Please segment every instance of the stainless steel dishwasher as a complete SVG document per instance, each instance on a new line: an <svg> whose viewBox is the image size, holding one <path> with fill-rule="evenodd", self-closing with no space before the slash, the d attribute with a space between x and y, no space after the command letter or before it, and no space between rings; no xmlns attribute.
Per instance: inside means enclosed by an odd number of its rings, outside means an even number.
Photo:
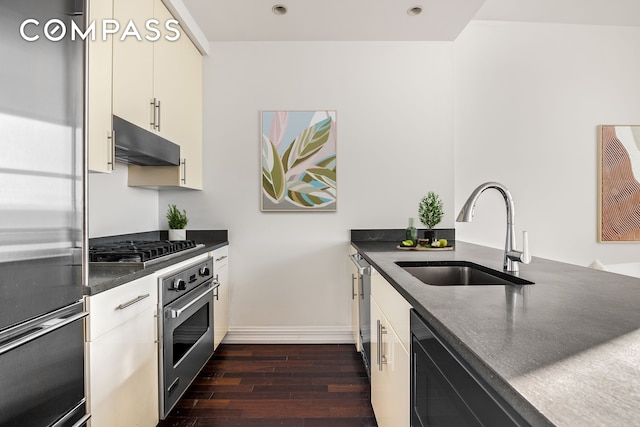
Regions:
<svg viewBox="0 0 640 427"><path fill-rule="evenodd" d="M526 421L488 384L480 376L452 347L436 334L423 318L412 309L410 316L412 364L411 381L411 427L480 427L484 426L517 427L527 427L531 425Z"/></svg>
<svg viewBox="0 0 640 427"><path fill-rule="evenodd" d="M358 301L359 313L359 332L362 345L361 355L368 374L370 378L370 363L371 343L370 320L370 305L371 283L371 265L358 253L350 255L350 258L357 268L359 275L358 279L359 283L358 289L359 289Z"/></svg>

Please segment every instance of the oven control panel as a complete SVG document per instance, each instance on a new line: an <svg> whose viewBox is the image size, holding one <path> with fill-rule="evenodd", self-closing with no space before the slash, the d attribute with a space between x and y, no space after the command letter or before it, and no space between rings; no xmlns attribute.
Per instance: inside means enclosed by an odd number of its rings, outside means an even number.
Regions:
<svg viewBox="0 0 640 427"><path fill-rule="evenodd" d="M176 272L162 279L162 304L165 305L187 293L208 281L212 280L213 260L210 258L208 259Z"/></svg>

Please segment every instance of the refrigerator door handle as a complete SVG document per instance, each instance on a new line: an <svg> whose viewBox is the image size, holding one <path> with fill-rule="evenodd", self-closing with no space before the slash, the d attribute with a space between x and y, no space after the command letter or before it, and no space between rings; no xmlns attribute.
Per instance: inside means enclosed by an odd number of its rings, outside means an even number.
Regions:
<svg viewBox="0 0 640 427"><path fill-rule="evenodd" d="M16 348L54 331L72 323L89 315L89 312L83 311L72 316L64 318L48 318L39 324L28 329L33 332L26 335L18 335L18 338L14 340L10 340L6 343L0 345L0 355L8 352Z"/></svg>

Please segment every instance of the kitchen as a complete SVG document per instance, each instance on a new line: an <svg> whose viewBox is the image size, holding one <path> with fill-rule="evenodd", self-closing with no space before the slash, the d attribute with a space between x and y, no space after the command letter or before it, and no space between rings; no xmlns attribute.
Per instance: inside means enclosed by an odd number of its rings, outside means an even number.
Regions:
<svg viewBox="0 0 640 427"><path fill-rule="evenodd" d="M456 228L457 239L502 249L504 208L500 195L484 195L472 224L455 223L455 214L474 187L490 179L505 183L513 193L517 207L518 232L528 229L532 255L584 266L596 259L608 264L636 261L640 251L634 244L600 244L596 242L596 129L599 124L637 123L640 85L637 78L638 58L632 54L640 37L634 5L619 16L627 21L592 21L578 8L564 10L549 2L550 18L526 17L527 7L519 3L520 16L504 21L499 2L489 0L454 41L356 41L315 40L303 41L250 40L212 41L210 55L203 57L203 191L160 191L127 187L127 167L119 163L111 174L89 175L89 238L166 229L166 205L175 203L189 212L189 229L229 229L232 282L229 342L342 342L350 336L350 300L344 297L349 267L344 255L353 228L404 228L407 217L416 216L417 202L429 189L441 194L446 208L442 228ZM318 108L338 110L338 150L340 154L340 189L336 213L266 214L259 210L259 111L270 109L304 110ZM270 17L273 27L296 18L292 9L287 15ZM609 4L599 15L603 20L622 3ZM398 10L404 16L410 4Z"/></svg>

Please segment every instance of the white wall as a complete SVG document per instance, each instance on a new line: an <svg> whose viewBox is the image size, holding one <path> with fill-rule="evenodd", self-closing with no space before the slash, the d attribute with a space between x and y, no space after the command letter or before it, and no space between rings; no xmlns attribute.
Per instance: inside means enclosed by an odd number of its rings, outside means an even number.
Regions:
<svg viewBox="0 0 640 427"><path fill-rule="evenodd" d="M159 226L158 201L158 192L153 190L134 188L127 186L127 166L116 162L116 169L110 174L104 174L90 173L88 181L89 191L88 200L89 218L89 238L158 230Z"/></svg>
<svg viewBox="0 0 640 427"><path fill-rule="evenodd" d="M126 167L122 165L111 175L90 174L90 237L164 229L166 205L174 202L189 212L189 229L229 229L231 245L232 329L260 333L263 326L290 337L302 329L336 337L349 328L349 288L346 249L350 228L404 228L408 216L416 216L418 199L432 189L443 197L446 211L442 227L456 227L459 239L501 248L504 244L505 222L504 203L496 192L482 195L472 224L454 223L455 214L474 187L482 182L495 179L509 187L515 199L517 230L529 229L532 254L587 266L596 257L606 264L636 261L640 258L640 244L601 244L596 241L596 184L597 124L640 124L640 57L635 53L640 42L639 28L486 22L472 21L455 43L347 42L214 43L205 61L204 128L205 190L160 192L126 187ZM259 122L262 109L334 109L338 111L338 211L334 213L260 213L260 175Z"/></svg>
<svg viewBox="0 0 640 427"><path fill-rule="evenodd" d="M601 124L640 124L640 57L637 53L640 42L640 27L618 27L485 22L473 21L455 42L455 207L460 208L475 186L486 181L499 181L509 188L515 200L517 232L527 228L530 233L530 247L534 255L586 265L598 257L604 264L640 260L640 245L631 243L597 243L597 126ZM481 195L473 222L456 224L458 238L497 247L504 247L505 219L504 203L498 193Z"/></svg>
<svg viewBox="0 0 640 427"><path fill-rule="evenodd" d="M244 43L213 43L204 66L204 133L205 189L201 192L161 192L159 199L161 227L167 226L163 218L168 202L187 210L190 228L228 229L230 241L230 276L232 280L231 329L260 336L262 326L282 334L281 339L291 339L299 331L316 331L324 340L348 337L350 318L350 287L346 246L351 228L405 228L408 216L416 217L419 199L432 189L443 197L446 213L442 227L453 227L453 60L451 43L248 42ZM337 109L338 183L337 213L264 213L260 211L260 110L294 110Z"/></svg>

